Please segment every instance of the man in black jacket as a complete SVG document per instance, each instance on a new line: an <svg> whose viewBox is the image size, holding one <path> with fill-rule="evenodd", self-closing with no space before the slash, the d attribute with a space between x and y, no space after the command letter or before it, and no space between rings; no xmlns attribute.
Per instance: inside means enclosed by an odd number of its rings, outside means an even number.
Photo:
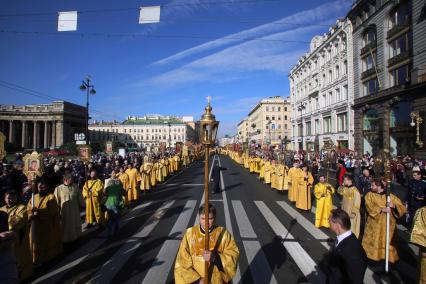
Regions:
<svg viewBox="0 0 426 284"><path fill-rule="evenodd" d="M212 169L210 180L210 189L213 190L214 193L219 193L220 191L220 171L225 170L226 170L226 168L220 167L217 161L214 161L215 164L214 165Z"/></svg>
<svg viewBox="0 0 426 284"><path fill-rule="evenodd" d="M329 219L330 224L330 228L337 236L335 243L330 254L330 257L327 274L327 283L331 284L338 283L363 283L364 276L367 266L367 260L365 252L362 247L361 243L351 231L351 227L350 218L346 212L340 209L332 209Z"/></svg>

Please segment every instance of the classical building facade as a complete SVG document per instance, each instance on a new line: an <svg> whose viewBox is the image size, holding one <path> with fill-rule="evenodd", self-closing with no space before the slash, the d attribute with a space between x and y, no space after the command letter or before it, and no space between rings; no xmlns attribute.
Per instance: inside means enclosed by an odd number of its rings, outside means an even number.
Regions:
<svg viewBox="0 0 426 284"><path fill-rule="evenodd" d="M249 113L245 123L246 138L250 141L258 144L279 145L286 139L290 139L291 131L290 123L291 111L291 107L289 101L279 96L262 99Z"/></svg>
<svg viewBox="0 0 426 284"><path fill-rule="evenodd" d="M425 51L426 45L426 8L423 0L401 0L397 1L371 0L359 0L354 3L348 15L353 24L354 58L354 89L355 99L353 107L355 111L355 150L361 153L377 153L382 149L387 149L394 155L413 154L421 158L426 158L426 122L426 55ZM423 122L417 118L422 118Z"/></svg>
<svg viewBox="0 0 426 284"><path fill-rule="evenodd" d="M134 116L130 116L123 122L112 121L114 122L95 121L89 125L89 129L91 141L118 141L123 143L130 147L136 147L147 148L159 146L162 142L168 147L174 147L177 142L195 142L191 139L196 139L195 130L196 132L196 124L191 117L178 118L173 116L149 115L140 117Z"/></svg>
<svg viewBox="0 0 426 284"><path fill-rule="evenodd" d="M351 108L353 101L353 75L352 68L353 64L352 51L352 26L349 20L338 20L334 26L330 27L329 32L321 36L316 36L311 40L310 51L300 58L298 62L291 70L289 75L290 87L290 100L293 111L291 117L292 133L291 137L293 149L298 150L319 151L323 146L325 142L331 142L338 147L353 149L354 145L353 132L353 125L354 117Z"/></svg>
<svg viewBox="0 0 426 284"><path fill-rule="evenodd" d="M238 143L240 143L247 142L249 138L249 129L248 120L249 119L245 118L238 123L237 128L237 139Z"/></svg>
<svg viewBox="0 0 426 284"><path fill-rule="evenodd" d="M50 104L27 105L23 106L11 105L0 105L0 130L7 136L7 141L23 148L34 149L58 147L68 142L74 142L74 133L84 133L86 108L82 106L63 101L55 101Z"/></svg>

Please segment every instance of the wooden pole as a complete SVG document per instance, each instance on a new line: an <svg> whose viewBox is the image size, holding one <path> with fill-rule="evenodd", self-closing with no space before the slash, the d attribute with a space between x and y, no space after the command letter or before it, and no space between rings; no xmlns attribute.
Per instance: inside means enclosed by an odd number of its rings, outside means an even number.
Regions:
<svg viewBox="0 0 426 284"><path fill-rule="evenodd" d="M209 180L209 145L206 145L205 150L205 155L204 176L204 194L205 198L204 202L205 212L205 221L204 225L205 235L205 245L204 249L207 251L211 250L210 249L209 244L209 215L208 211L209 207L209 192L208 188ZM210 283L209 274L209 262L205 260L205 269L204 284L208 284Z"/></svg>

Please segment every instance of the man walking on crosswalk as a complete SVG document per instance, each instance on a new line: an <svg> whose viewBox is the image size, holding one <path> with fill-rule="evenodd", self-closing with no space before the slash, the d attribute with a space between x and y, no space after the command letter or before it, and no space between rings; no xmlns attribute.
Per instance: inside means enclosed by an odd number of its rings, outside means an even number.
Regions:
<svg viewBox="0 0 426 284"><path fill-rule="evenodd" d="M230 283L236 273L239 256L239 250L233 237L226 229L215 224L216 214L216 209L213 205L209 204L207 209L202 205L199 210L199 216L200 224L187 229L180 245L176 260L174 272L175 280L175 284L194 283L204 283L205 269L205 261L209 262L209 277L212 284L226 283ZM210 236L209 251L204 250L204 234L207 226Z"/></svg>

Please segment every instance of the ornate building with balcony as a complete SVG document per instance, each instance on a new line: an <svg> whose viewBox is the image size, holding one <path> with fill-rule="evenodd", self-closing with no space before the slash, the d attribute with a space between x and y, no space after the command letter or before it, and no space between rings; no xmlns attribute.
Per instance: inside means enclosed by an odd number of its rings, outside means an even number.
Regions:
<svg viewBox="0 0 426 284"><path fill-rule="evenodd" d="M354 132L355 138L355 150L360 153L376 154L382 149L387 149L394 155L416 154L416 156L426 158L425 145L425 123L426 97L425 93L426 79L426 38L425 34L426 26L426 9L424 1L418 0L400 0L396 1L378 0L361 0L354 3L347 17L351 20L353 27L354 79L354 103L353 107L355 118Z"/></svg>
<svg viewBox="0 0 426 284"><path fill-rule="evenodd" d="M300 58L296 65L292 68L289 75L290 85L290 102L293 110L291 118L292 130L292 145L294 150L320 151L325 143L332 143L342 149L353 149L354 142L353 137L353 112L351 108L353 101L353 82L352 33L352 26L349 20L338 20L334 26L330 27L329 32L321 36L316 36L311 40L310 51Z"/></svg>
<svg viewBox="0 0 426 284"><path fill-rule="evenodd" d="M240 122L237 127L238 130L239 142L248 142L252 144L266 145L275 146L283 144L286 140L290 139L291 130L290 125L291 109L289 101L279 96L271 97L260 100L252 109L249 113L247 117Z"/></svg>

